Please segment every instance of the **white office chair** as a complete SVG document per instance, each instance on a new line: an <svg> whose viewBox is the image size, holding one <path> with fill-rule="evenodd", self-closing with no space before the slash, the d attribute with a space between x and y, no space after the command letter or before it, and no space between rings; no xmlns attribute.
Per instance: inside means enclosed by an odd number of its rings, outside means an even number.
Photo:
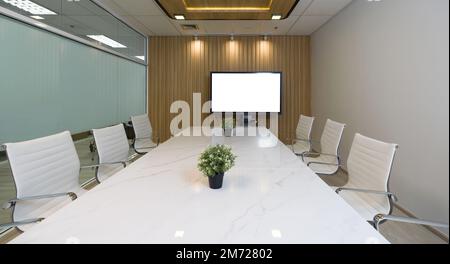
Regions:
<svg viewBox="0 0 450 264"><path fill-rule="evenodd" d="M128 141L123 124L120 124L115 126L99 129L93 129L92 132L97 150L99 159L99 165L103 165L96 168L96 179L98 183L100 183L122 169L127 166L129 150L129 146Z"/></svg>
<svg viewBox="0 0 450 264"><path fill-rule="evenodd" d="M311 151L311 132L314 120L314 117L310 117L302 115L301 114L296 130L296 139L293 139L290 146L289 146L296 155L300 155L304 153L305 152Z"/></svg>
<svg viewBox="0 0 450 264"><path fill-rule="evenodd" d="M17 192L17 198L7 202L4 207L6 209L13 207L13 224L8 225L15 226L23 231L30 227L29 223L35 223L50 215L81 195L85 192L79 185L80 162L73 142L70 133L67 131L55 135L18 143L11 143L5 144L7 154L11 168Z"/></svg>
<svg viewBox="0 0 450 264"><path fill-rule="evenodd" d="M379 214L389 215L392 209L391 204L392 200L397 202L397 198L393 193L389 191L388 183L393 162L396 150L398 146L395 144L386 143L357 134L356 134L351 148L347 163L349 182L344 186L336 189L336 193L340 194L363 218L372 223L375 216Z"/></svg>
<svg viewBox="0 0 450 264"><path fill-rule="evenodd" d="M135 134L135 138L133 142L133 147L136 153L143 154L147 153L159 145L159 137L156 136L157 140L156 144L153 140L153 132L151 124L148 116L145 113L144 115L132 116L131 119L133 127Z"/></svg>
<svg viewBox="0 0 450 264"><path fill-rule="evenodd" d="M301 154L302 159L314 172L318 174L331 175L336 173L341 165L340 162L340 158L338 154L339 147L344 129L346 124L339 123L328 119L324 128L320 141L321 151L319 152L306 152Z"/></svg>

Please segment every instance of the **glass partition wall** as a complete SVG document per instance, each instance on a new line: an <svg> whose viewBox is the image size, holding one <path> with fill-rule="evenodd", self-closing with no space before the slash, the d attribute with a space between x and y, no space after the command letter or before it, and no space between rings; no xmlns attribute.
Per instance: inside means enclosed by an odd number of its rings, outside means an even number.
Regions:
<svg viewBox="0 0 450 264"><path fill-rule="evenodd" d="M97 46L116 52L140 63L146 63L146 37L133 29L96 4L95 1L87 0L0 0L0 7L2 7L27 17L33 20L36 26L40 26L44 28L50 26L63 31L87 41Z"/></svg>
<svg viewBox="0 0 450 264"><path fill-rule="evenodd" d="M147 71L146 61L147 38L106 11L92 1L84 0L0 0L0 143L23 141L68 130L74 135L92 129L127 122L130 116L146 113ZM16 196L15 186L5 153L0 147L0 205ZM97 163L96 155L90 152L91 137L74 142L82 165ZM94 170L83 171L80 176L80 184L86 183L94 177ZM0 224L11 222L11 210L0 210ZM6 230L0 230L0 234Z"/></svg>

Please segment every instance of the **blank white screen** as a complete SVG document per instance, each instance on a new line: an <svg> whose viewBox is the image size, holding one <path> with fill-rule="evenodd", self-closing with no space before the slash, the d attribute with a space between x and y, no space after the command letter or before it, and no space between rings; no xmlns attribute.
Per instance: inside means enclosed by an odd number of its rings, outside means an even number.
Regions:
<svg viewBox="0 0 450 264"><path fill-rule="evenodd" d="M279 113L281 109L280 101L281 95L281 73L212 73L212 112L264 112Z"/></svg>

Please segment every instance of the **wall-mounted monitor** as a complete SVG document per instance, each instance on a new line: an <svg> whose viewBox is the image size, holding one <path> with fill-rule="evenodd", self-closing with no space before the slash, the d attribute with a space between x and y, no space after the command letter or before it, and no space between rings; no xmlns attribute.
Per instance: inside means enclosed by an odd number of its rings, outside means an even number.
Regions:
<svg viewBox="0 0 450 264"><path fill-rule="evenodd" d="M281 109L282 72L211 72L211 94L212 112L257 112L280 113Z"/></svg>

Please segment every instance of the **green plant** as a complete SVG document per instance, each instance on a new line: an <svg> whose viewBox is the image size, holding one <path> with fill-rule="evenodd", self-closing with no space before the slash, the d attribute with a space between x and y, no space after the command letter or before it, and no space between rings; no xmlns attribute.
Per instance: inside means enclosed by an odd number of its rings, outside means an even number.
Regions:
<svg viewBox="0 0 450 264"><path fill-rule="evenodd" d="M236 156L232 152L232 148L225 145L216 145L207 148L200 156L198 166L199 170L207 177L214 177L215 175L224 173L233 167L235 160Z"/></svg>

